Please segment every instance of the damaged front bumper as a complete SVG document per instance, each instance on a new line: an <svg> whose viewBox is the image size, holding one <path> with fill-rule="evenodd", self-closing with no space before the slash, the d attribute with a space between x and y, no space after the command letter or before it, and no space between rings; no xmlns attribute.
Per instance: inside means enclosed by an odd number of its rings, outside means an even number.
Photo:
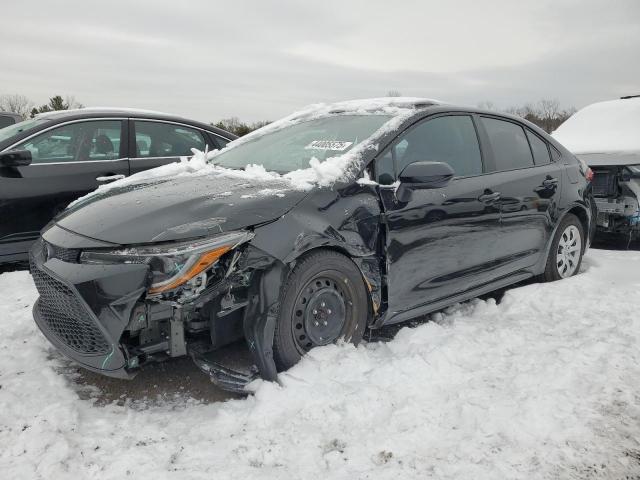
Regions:
<svg viewBox="0 0 640 480"><path fill-rule="evenodd" d="M120 340L134 306L144 292L148 269L145 265L107 265L103 266L81 265L67 262L59 258L48 258L47 244L40 239L31 249L30 258L31 273L40 295L33 308L33 315L38 326L49 341L68 357L74 360L86 369L106 375L121 378L131 378L133 374L128 367L127 351L121 347Z"/></svg>
<svg viewBox="0 0 640 480"><path fill-rule="evenodd" d="M633 166L621 166L617 165L603 167L593 166L594 176L592 186L597 210L596 225L597 231L624 235L633 238L640 237L640 168Z"/></svg>
<svg viewBox="0 0 640 480"><path fill-rule="evenodd" d="M188 355L221 388L238 392L259 375L268 380L275 380L277 374L272 355L272 338L275 318L274 309L279 289L269 288L270 295L264 292L265 283L279 284L283 274L282 266L255 248L246 245L242 253L235 252L222 262L218 275L195 295L167 297L163 295L149 295L150 273L147 264L132 263L99 265L78 263L81 249L64 249L49 243L46 234L33 247L30 254L31 273L40 295L33 309L34 319L46 338L65 355L90 371L117 378L131 378L147 363ZM249 362L242 368L230 367L218 362L210 353L242 338L246 339L251 354Z"/></svg>

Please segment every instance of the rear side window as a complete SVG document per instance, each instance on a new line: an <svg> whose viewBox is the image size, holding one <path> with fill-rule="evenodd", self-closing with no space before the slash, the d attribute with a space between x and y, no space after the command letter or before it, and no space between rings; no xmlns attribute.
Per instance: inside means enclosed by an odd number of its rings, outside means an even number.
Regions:
<svg viewBox="0 0 640 480"><path fill-rule="evenodd" d="M512 122L486 117L482 117L481 120L489 138L494 156L495 167L494 170L499 171L530 167L534 164L532 155L528 140L522 127Z"/></svg>
<svg viewBox="0 0 640 480"><path fill-rule="evenodd" d="M526 129L526 133L530 143L533 154L535 164L538 165L547 164L551 162L551 160L548 147L546 143L536 135L530 131Z"/></svg>
<svg viewBox="0 0 640 480"><path fill-rule="evenodd" d="M136 158L160 157L174 157L192 155L191 149L205 150L206 143L204 137L198 130L176 124L147 121L134 121L136 148Z"/></svg>
<svg viewBox="0 0 640 480"><path fill-rule="evenodd" d="M479 144L473 121L469 115L451 115L425 120L409 130L406 134L402 135L378 160L377 171L380 183L389 183L391 167L394 166L396 177L409 163L427 161L448 163L452 168L457 177L469 176L481 174L483 170Z"/></svg>
<svg viewBox="0 0 640 480"><path fill-rule="evenodd" d="M112 160L120 157L122 121L118 120L108 121L90 121L73 123L49 130L28 140L13 148L30 150L32 157L32 163L50 163L107 160Z"/></svg>

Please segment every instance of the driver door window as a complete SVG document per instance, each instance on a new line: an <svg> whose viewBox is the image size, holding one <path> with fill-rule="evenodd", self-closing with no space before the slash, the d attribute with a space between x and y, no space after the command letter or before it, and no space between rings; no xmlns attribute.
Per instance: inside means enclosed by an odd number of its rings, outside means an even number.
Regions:
<svg viewBox="0 0 640 480"><path fill-rule="evenodd" d="M462 177L478 175L483 172L483 167L479 144L472 118L468 115L449 115L426 120L413 127L390 146L377 161L376 166L377 179L380 184L389 184L394 182L400 173L408 164L421 161L442 162L449 164L455 173L456 177Z"/></svg>
<svg viewBox="0 0 640 480"><path fill-rule="evenodd" d="M32 163L56 163L103 160L112 160L120 158L120 152L122 128L122 123L118 120L109 120L107 121L93 121L72 123L55 128L22 143L14 148L19 150L24 149L29 150L32 155Z"/></svg>

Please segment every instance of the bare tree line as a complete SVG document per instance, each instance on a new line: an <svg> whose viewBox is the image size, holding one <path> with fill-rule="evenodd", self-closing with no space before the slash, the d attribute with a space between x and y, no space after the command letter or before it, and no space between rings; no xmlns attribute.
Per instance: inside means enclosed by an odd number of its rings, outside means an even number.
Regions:
<svg viewBox="0 0 640 480"><path fill-rule="evenodd" d="M50 98L48 103L42 105L37 107L35 103L25 95L17 94L2 94L0 97L0 111L10 112L19 114L24 119L31 118L40 113L78 108L83 108L82 104L76 100L74 96L68 96L64 97L57 95ZM244 135L263 126L267 125L271 121L260 121L251 123L243 122L237 117L230 117L219 121L213 125L240 136Z"/></svg>
<svg viewBox="0 0 640 480"><path fill-rule="evenodd" d="M560 103L557 99L540 99L536 104L528 103L523 106L515 107L510 107L502 110L496 107L492 102L488 101L480 102L477 106L484 109L498 111L518 116L527 120L533 123L549 133L553 132L565 121L577 111L575 107L570 107L566 109L561 108Z"/></svg>
<svg viewBox="0 0 640 480"><path fill-rule="evenodd" d="M0 111L10 112L18 114L25 120L30 114L34 104L28 97L18 94L5 94L0 96Z"/></svg>
<svg viewBox="0 0 640 480"><path fill-rule="evenodd" d="M232 118L223 119L215 123L210 123L214 126L239 136L242 136L247 134L272 122L269 121L260 121L251 123L247 123L240 121L238 117L230 117Z"/></svg>
<svg viewBox="0 0 640 480"><path fill-rule="evenodd" d="M578 110L574 106L567 109L561 109L560 102L556 99L542 99L535 103L528 103L522 106L514 106L504 109L499 109L492 101L484 101L477 104L478 108L495 111L499 111L521 117L537 125L548 133L551 133ZM389 90L386 95L388 97L402 97L401 91L396 90Z"/></svg>
<svg viewBox="0 0 640 480"><path fill-rule="evenodd" d="M19 114L24 119L35 116L36 114L59 110L64 110L78 108L83 108L82 104L76 100L74 96L66 96L64 99L61 95L56 95L50 98L48 103L37 107L33 101L24 95L18 94L2 94L0 97L0 111L10 112Z"/></svg>
<svg viewBox="0 0 640 480"><path fill-rule="evenodd" d="M477 104L479 108L503 112L519 116L537 125L547 132L551 133L577 111L573 106L567 109L561 108L559 101L555 99L542 99L535 103L528 103L522 106L514 106L504 109L499 109L492 101L484 101ZM48 103L38 106L30 99L24 95L18 94L1 94L0 99L0 111L17 113L24 119L34 116L38 113L84 107L72 96L63 97L59 95L51 97ZM237 117L230 117L211 124L240 136L242 136L271 122L261 121L251 123L243 122ZM401 92L397 90L390 90L386 95L390 97L401 97Z"/></svg>

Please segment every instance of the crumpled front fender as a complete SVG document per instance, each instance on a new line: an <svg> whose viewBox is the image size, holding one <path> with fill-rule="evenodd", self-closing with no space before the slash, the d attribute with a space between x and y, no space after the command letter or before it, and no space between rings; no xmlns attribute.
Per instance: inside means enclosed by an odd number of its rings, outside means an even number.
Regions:
<svg viewBox="0 0 640 480"><path fill-rule="evenodd" d="M240 271L251 272L248 306L245 311L244 326L245 337L263 378L275 381L277 373L273 355L273 344L275 327L278 319L280 302L289 274L301 257L317 249L330 249L338 251L349 257L359 267L371 301L371 324L384 307L383 290L383 276L381 271L380 244L381 239L380 210L375 189L371 186L355 184L339 191L324 189L309 196L292 211L275 221L256 228L254 237L248 246L243 265L239 266Z"/></svg>
<svg viewBox="0 0 640 480"><path fill-rule="evenodd" d="M248 295L248 304L245 310L243 325L246 341L255 363L263 379L270 381L275 381L277 377L277 371L273 355L273 343L275 327L279 313L279 300L290 269L282 262L254 247L249 246L243 268L252 270L251 286Z"/></svg>

